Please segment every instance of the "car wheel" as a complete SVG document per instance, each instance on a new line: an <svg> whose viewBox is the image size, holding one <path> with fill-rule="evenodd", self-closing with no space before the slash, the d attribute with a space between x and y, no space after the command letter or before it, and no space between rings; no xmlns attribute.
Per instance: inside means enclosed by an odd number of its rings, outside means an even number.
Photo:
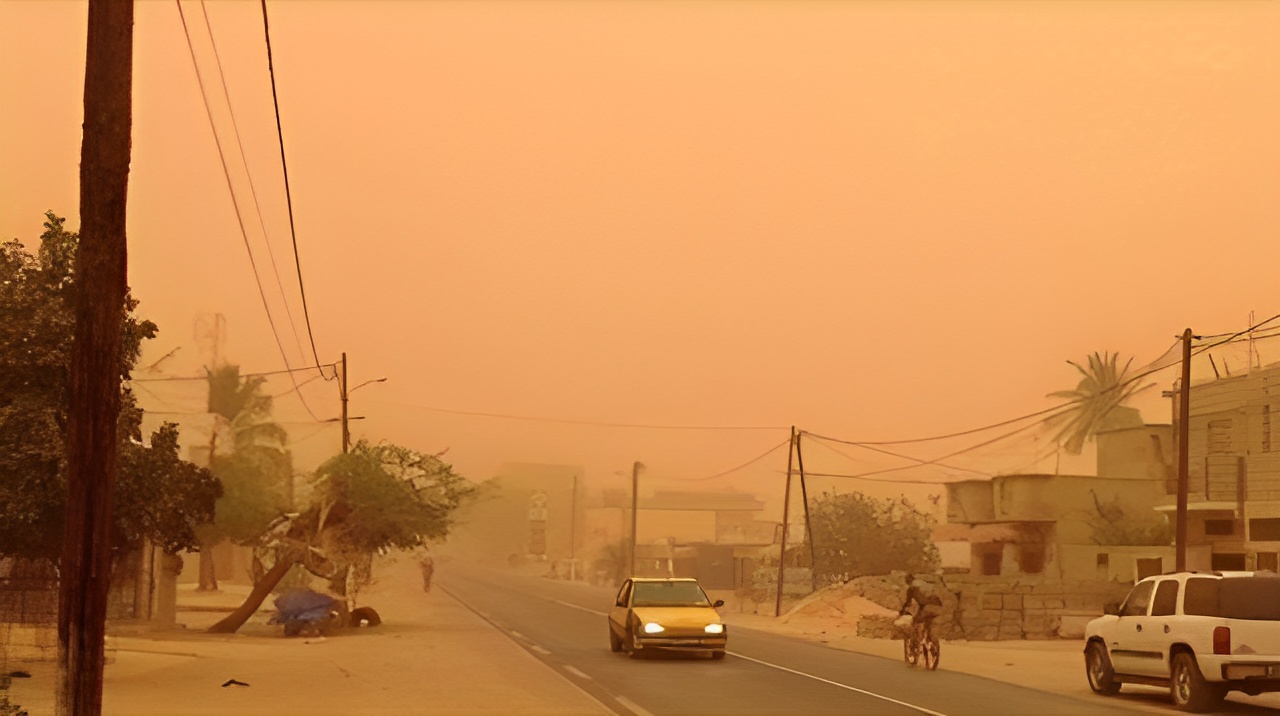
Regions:
<svg viewBox="0 0 1280 716"><path fill-rule="evenodd" d="M723 650L714 650L711 654L712 660L724 660L726 652Z"/></svg>
<svg viewBox="0 0 1280 716"><path fill-rule="evenodd" d="M1171 698L1176 708L1190 712L1202 712L1210 709L1225 698L1225 690L1219 685L1209 683L1204 679L1193 654L1183 651L1175 655L1171 669Z"/></svg>
<svg viewBox="0 0 1280 716"><path fill-rule="evenodd" d="M1104 695L1114 695L1120 691L1120 684L1114 679L1114 672L1105 648L1101 643L1094 641L1089 644L1085 652L1086 672L1090 687L1096 693Z"/></svg>
<svg viewBox="0 0 1280 716"><path fill-rule="evenodd" d="M609 629L609 639L611 651L615 653L621 652L623 649L622 641L616 634L610 624Z"/></svg>

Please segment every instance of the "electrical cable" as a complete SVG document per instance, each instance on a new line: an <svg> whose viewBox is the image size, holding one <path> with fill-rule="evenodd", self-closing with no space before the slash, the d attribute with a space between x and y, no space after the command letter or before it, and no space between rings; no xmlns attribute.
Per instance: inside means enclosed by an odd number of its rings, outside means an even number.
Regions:
<svg viewBox="0 0 1280 716"><path fill-rule="evenodd" d="M320 364L311 325L302 274L296 236L296 232L287 167L277 91L273 63L266 0L261 0L269 74L271 79L272 93L280 151L290 230L296 269L305 322L315 363Z"/></svg>
<svg viewBox="0 0 1280 716"><path fill-rule="evenodd" d="M236 141L249 186L252 199L267 250L269 261L286 313L299 352L304 354L301 342L271 247L260 202L257 193L238 126L225 75L207 11L205 0L200 0L200 6L215 59L219 80L222 88L233 130L233 135Z"/></svg>
<svg viewBox="0 0 1280 716"><path fill-rule="evenodd" d="M281 370L239 374L239 378L256 377L263 377L290 373L305 372L319 368L333 367L336 375L336 362L319 366L310 366ZM157 382L180 381L207 381L209 376L172 376L157 378L134 378L127 382Z"/></svg>
<svg viewBox="0 0 1280 716"><path fill-rule="evenodd" d="M454 410L396 401L388 401L370 400L370 402L393 405L449 414L516 420L604 427L656 429L689 430L789 430L789 426L703 426L624 423L562 419L471 411Z"/></svg>
<svg viewBox="0 0 1280 716"><path fill-rule="evenodd" d="M248 238L247 231L235 194L225 154L218 135L202 74L200 71L190 32L180 0L175 0L196 74L201 95L210 124L237 220L242 236L255 280L273 336L286 367L291 368L277 328L269 306ZM299 392L299 397L304 407L314 420L319 419ZM297 384L290 371L290 378Z"/></svg>
<svg viewBox="0 0 1280 716"><path fill-rule="evenodd" d="M923 459L890 451L875 447L863 445L854 445L864 449L912 461L920 465L931 464ZM856 459L828 444L823 437L801 430L800 435L806 435L817 440L816 444L847 459L852 462L858 462ZM936 463L937 467L966 472L970 472L990 477L995 475L985 471L944 464Z"/></svg>
<svg viewBox="0 0 1280 716"><path fill-rule="evenodd" d="M723 477L741 470L763 459L776 451L780 448L788 445L789 439L783 441L769 449L765 452L738 466L710 476L698 478L682 479L676 481L680 482L700 482L707 481Z"/></svg>

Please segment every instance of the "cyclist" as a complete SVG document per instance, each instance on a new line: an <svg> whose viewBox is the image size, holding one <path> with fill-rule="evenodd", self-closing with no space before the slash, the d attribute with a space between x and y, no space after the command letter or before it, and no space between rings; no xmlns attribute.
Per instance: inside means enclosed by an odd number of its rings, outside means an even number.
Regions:
<svg viewBox="0 0 1280 716"><path fill-rule="evenodd" d="M904 616L914 601L916 605L913 620L913 626L920 626L922 636L932 635L932 622L942 614L942 600L934 591L932 585L918 578L911 574L907 574L908 591L903 605L898 616Z"/></svg>

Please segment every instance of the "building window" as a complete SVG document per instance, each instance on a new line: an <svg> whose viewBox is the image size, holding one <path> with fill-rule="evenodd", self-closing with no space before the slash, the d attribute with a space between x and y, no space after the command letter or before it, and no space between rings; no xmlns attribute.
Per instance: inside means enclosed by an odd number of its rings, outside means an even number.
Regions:
<svg viewBox="0 0 1280 716"><path fill-rule="evenodd" d="M1098 579L1105 580L1109 577L1109 553L1097 553L1096 558L1096 570Z"/></svg>
<svg viewBox="0 0 1280 716"><path fill-rule="evenodd" d="M1249 520L1249 539L1252 541L1280 541L1280 518L1256 518Z"/></svg>
<svg viewBox="0 0 1280 716"><path fill-rule="evenodd" d="M985 548L982 553L981 565L982 567L982 574L986 576L997 576L1001 574L1002 552L1002 545L997 544Z"/></svg>
<svg viewBox="0 0 1280 716"><path fill-rule="evenodd" d="M1215 571L1242 571L1246 569L1246 555L1242 553L1213 553L1211 560L1211 569Z"/></svg>
<svg viewBox="0 0 1280 716"><path fill-rule="evenodd" d="M1280 554L1273 552L1268 553L1257 553L1257 570L1276 572L1280 571L1280 567L1277 562L1280 562Z"/></svg>
<svg viewBox="0 0 1280 716"><path fill-rule="evenodd" d="M1137 579L1140 580L1163 573L1163 562L1162 558L1157 557L1153 558L1136 558Z"/></svg>
<svg viewBox="0 0 1280 716"><path fill-rule="evenodd" d="M1207 536L1229 536L1235 534L1235 521L1230 519L1206 519L1204 522L1204 534Z"/></svg>
<svg viewBox="0 0 1280 716"><path fill-rule="evenodd" d="M1232 419L1221 419L1219 420L1209 420L1208 425L1208 454L1212 455L1227 454L1232 454Z"/></svg>
<svg viewBox="0 0 1280 716"><path fill-rule="evenodd" d="M1039 574L1043 572L1045 560L1045 545L1041 544L1024 544L1020 546L1019 557L1019 564L1021 572L1028 574Z"/></svg>

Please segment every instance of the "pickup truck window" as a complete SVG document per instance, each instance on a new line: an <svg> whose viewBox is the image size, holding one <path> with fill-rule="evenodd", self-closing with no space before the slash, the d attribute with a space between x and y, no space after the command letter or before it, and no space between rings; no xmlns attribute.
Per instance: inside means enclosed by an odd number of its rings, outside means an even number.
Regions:
<svg viewBox="0 0 1280 716"><path fill-rule="evenodd" d="M1188 579L1184 601L1184 614L1197 615L1246 620L1280 621L1280 577L1231 577L1223 579L1195 578Z"/></svg>
<svg viewBox="0 0 1280 716"><path fill-rule="evenodd" d="M1167 579L1159 582L1152 603L1151 616L1172 616L1176 614L1176 608L1178 589L1178 580Z"/></svg>

